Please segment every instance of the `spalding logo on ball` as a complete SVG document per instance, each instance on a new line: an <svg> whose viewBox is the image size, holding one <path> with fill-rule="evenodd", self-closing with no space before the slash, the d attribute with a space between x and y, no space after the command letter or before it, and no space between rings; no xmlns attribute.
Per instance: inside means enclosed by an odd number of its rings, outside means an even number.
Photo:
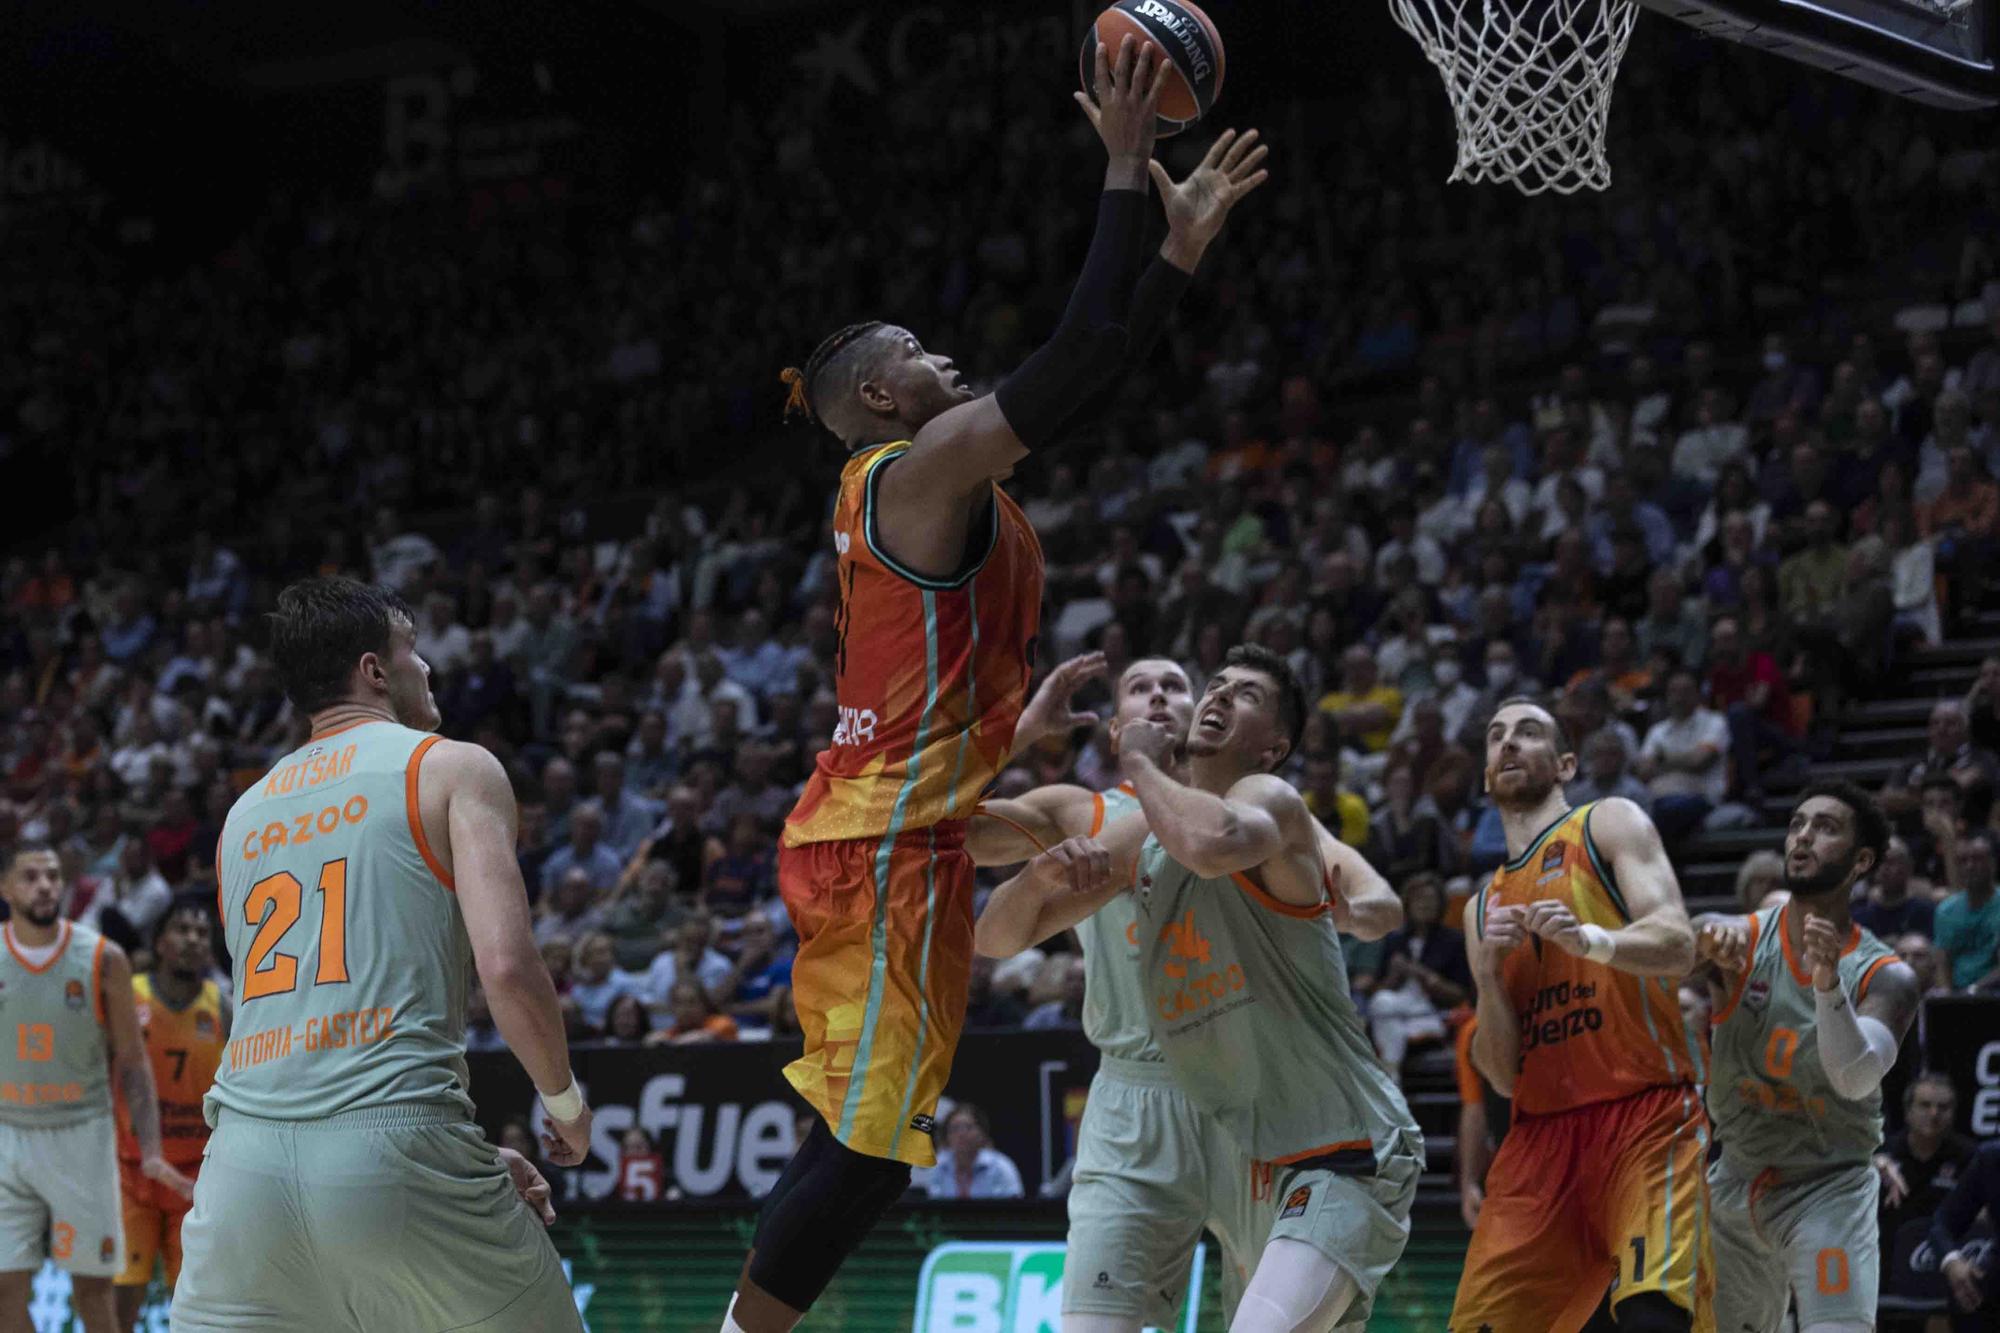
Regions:
<svg viewBox="0 0 2000 1333"><path fill-rule="evenodd" d="M1122 0L1100 14L1084 38L1080 64L1083 91L1094 98L1096 44L1104 42L1114 62L1125 35L1163 50L1172 65L1160 98L1157 134L1167 138L1194 124L1211 110L1222 89L1225 60L1221 38L1213 23L1199 7L1187 0Z"/></svg>

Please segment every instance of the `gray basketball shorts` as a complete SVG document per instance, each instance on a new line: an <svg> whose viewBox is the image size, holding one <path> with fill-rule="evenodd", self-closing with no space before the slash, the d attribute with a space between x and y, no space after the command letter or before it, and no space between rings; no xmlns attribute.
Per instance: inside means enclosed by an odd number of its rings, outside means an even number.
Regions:
<svg viewBox="0 0 2000 1333"><path fill-rule="evenodd" d="M52 1128L28 1128L0 1121L0 1271L33 1271L47 1259L76 1277L112 1278L124 1267L124 1243L114 1120L108 1111L79 1122Z"/></svg>
<svg viewBox="0 0 2000 1333"><path fill-rule="evenodd" d="M1204 1225L1216 1233L1222 1249L1224 1300L1231 1315L1270 1226L1269 1200L1253 1199L1250 1164L1236 1144L1180 1092L1164 1064L1105 1057L1091 1087L1080 1132L1071 1193L1062 1310L1134 1318L1152 1327L1173 1328Z"/></svg>
<svg viewBox="0 0 2000 1333"><path fill-rule="evenodd" d="M176 1333L282 1329L292 1333L581 1333L581 1322L552 1241L516 1193L497 1152L459 1111L427 1107L390 1107L351 1112L318 1121L273 1121L223 1111L210 1140L183 1231L184 1263L170 1315Z"/></svg>
<svg viewBox="0 0 2000 1333"><path fill-rule="evenodd" d="M1402 1255L1410 1234L1409 1216L1425 1161L1422 1137L1413 1130L1399 1130L1374 1148L1374 1173L1364 1176L1310 1164L1293 1167L1277 1166L1274 1174L1276 1215L1268 1238L1286 1238L1311 1245L1354 1280L1358 1294L1336 1327L1357 1330L1366 1325L1378 1287Z"/></svg>
<svg viewBox="0 0 2000 1333"><path fill-rule="evenodd" d="M1725 1157L1709 1169L1715 1273L1714 1309L1716 1329L1731 1332L1778 1333L1784 1326L1788 1296L1795 1305L1800 1326L1848 1322L1869 1325L1876 1320L1880 1265L1877 1205L1880 1181L1870 1162L1800 1170L1769 1170L1752 1174Z"/></svg>

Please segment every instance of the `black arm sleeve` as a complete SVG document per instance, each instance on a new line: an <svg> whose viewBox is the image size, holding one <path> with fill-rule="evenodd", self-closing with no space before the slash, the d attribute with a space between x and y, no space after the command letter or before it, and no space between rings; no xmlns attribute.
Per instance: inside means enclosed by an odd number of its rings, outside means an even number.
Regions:
<svg viewBox="0 0 2000 1333"><path fill-rule="evenodd" d="M1080 274L1057 329L1092 329L1125 322L1123 317L1142 250L1149 189L1106 189L1100 193L1099 209L1093 237Z"/></svg>
<svg viewBox="0 0 2000 1333"><path fill-rule="evenodd" d="M1188 276L1160 260L1133 287L1132 275L1142 248L1147 190L1104 190L1101 195L1096 230L1081 273L1055 334L995 390L995 399L1014 433L1028 449L1046 448L1110 401L1124 372L1139 359L1132 352L1137 337L1144 336L1142 355L1156 342Z"/></svg>
<svg viewBox="0 0 2000 1333"><path fill-rule="evenodd" d="M1192 277L1163 258L1156 257L1138 281L1126 325L1125 351L1117 373L1063 422L1058 433L1065 436L1104 414L1129 377L1145 364L1157 345Z"/></svg>

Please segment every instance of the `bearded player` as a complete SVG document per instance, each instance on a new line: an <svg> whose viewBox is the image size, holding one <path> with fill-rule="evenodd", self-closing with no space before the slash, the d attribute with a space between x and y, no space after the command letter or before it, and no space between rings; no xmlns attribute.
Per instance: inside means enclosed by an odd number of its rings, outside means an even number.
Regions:
<svg viewBox="0 0 2000 1333"><path fill-rule="evenodd" d="M114 1095L129 1108L141 1176L184 1198L190 1185L163 1157L157 1091L139 1038L130 965L120 947L59 915L66 890L57 853L46 843L20 842L0 862L0 889L11 915L0 929L0 994L12 1039L0 1043L0 1330L30 1330L35 1276L46 1258L71 1275L73 1305L86 1333L111 1333L117 1325L112 1278L122 1265Z"/></svg>
<svg viewBox="0 0 2000 1333"><path fill-rule="evenodd" d="M1514 1104L1513 1122L1491 1165L1449 1328L1455 1333L1573 1333L1586 1327L1655 1333L1706 1333L1713 1328L1704 1167L1709 1128L1700 1098L1703 1056L1681 1021L1676 988L1695 961L1693 931L1657 831L1638 806L1615 798L1571 809L1562 791L1577 769L1575 752L1558 720L1534 701L1516 698L1499 706L1486 732L1486 784L1503 820L1510 858L1468 907L1467 949L1478 995L1472 1054L1479 1071Z"/></svg>
<svg viewBox="0 0 2000 1333"><path fill-rule="evenodd" d="M229 1030L230 1008L227 996L213 976L213 909L200 898L181 898L170 907L155 931L153 970L135 976L132 989L140 1031L157 1088L161 1122L162 1156L190 1180L196 1179L209 1136L202 1105L220 1064ZM149 1178L142 1172L140 1148L121 1100L118 1121L118 1149L126 1265L114 1281L120 1327L134 1330L157 1263L163 1264L169 1294L178 1279L182 1259L181 1228L192 1199Z"/></svg>
<svg viewBox="0 0 2000 1333"><path fill-rule="evenodd" d="M1856 882L1876 865L1888 840L1888 824L1873 799L1849 783L1821 782L1807 787L1789 823L1785 848L1786 904L1746 917L1699 917L1698 952L1718 969L1709 1102L1723 1152L1709 1174L1716 1238L1718 1327L1728 1333L1780 1333L1790 1299L1802 1333L1868 1333L1875 1325L1880 1268L1877 1218L1878 1174L1871 1163L1883 1131L1881 1085L1916 1014L1921 993L1915 974L1890 947L1851 921L1848 898Z"/></svg>
<svg viewBox="0 0 2000 1333"><path fill-rule="evenodd" d="M1224 1308L1233 1315L1278 1210L1243 1150L1178 1087L1150 1027L1136 902L1121 894L1075 925L1086 968L1083 1031L1102 1054L1080 1130L1071 1192L1063 1306L1063 1333L1137 1333L1141 1327L1170 1327L1203 1226L1214 1232L1222 1248ZM1101 792L1067 784L1040 788L1018 799L985 801L967 836L975 864L1017 864L1074 838L1095 838L1121 819L1144 816L1132 782ZM1169 659L1143 659L1131 664L1119 678L1110 735L1114 755L1124 727L1143 720L1186 738L1196 705L1185 671ZM1401 923L1401 903L1391 888L1360 856L1320 828L1320 851L1338 878L1342 929L1377 939ZM981 954L1008 957L1053 933L1040 921L1049 901L1018 881L995 892L977 923L976 942ZM1172 776L1185 782L1187 758L1183 745L1165 761Z"/></svg>
<svg viewBox="0 0 2000 1333"><path fill-rule="evenodd" d="M994 895L1021 896L1040 933L1066 929L1131 889L1147 1022L1178 1089L1228 1139L1230 1162L1255 1172L1262 1230L1247 1237L1256 1266L1231 1321L1232 1333L1296 1333L1365 1325L1378 1284L1403 1252L1423 1143L1397 1085L1379 1063L1350 997L1336 925L1343 892L1323 853L1326 838L1296 790L1275 775L1302 731L1306 705L1298 680L1281 655L1239 645L1206 689L1185 734L1144 717L1124 724L1119 738L1121 763L1141 808L1094 839L1071 839L1040 856ZM1185 781L1174 772L1176 754L1186 753Z"/></svg>
<svg viewBox="0 0 2000 1333"><path fill-rule="evenodd" d="M787 372L794 400L850 450L833 516L841 600L834 668L841 720L783 831L779 884L800 941L792 976L805 1050L785 1073L821 1117L769 1196L724 1331L784 1333L795 1325L885 1208L906 1190L911 1166L934 1162L931 1129L963 1019L972 947L972 867L962 844L977 796L1016 747L1043 590L1042 552L1029 523L997 483L1033 450L1054 444L1107 395L1156 339L1197 261L1236 202L1265 179L1253 135L1224 135L1188 180L1176 186L1150 158L1165 65L1128 42L1113 69L1100 47L1096 103L1085 107L1110 155L1094 239L1056 334L991 395L978 397L906 330L875 322L848 327L822 343L802 371ZM1171 230L1158 259L1134 285L1150 174L1161 190Z"/></svg>

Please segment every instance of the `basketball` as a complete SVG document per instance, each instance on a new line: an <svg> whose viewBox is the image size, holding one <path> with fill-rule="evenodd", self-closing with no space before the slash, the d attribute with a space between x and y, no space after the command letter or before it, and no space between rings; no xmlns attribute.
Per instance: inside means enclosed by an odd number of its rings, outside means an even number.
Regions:
<svg viewBox="0 0 2000 1333"><path fill-rule="evenodd" d="M1114 63L1123 38L1129 34L1164 51L1172 65L1159 104L1158 135L1165 138L1188 128L1211 110L1222 90L1225 66L1223 43L1215 25L1198 6L1186 0L1122 0L1100 14L1084 37L1079 64L1084 93L1094 96L1096 43L1104 42Z"/></svg>

